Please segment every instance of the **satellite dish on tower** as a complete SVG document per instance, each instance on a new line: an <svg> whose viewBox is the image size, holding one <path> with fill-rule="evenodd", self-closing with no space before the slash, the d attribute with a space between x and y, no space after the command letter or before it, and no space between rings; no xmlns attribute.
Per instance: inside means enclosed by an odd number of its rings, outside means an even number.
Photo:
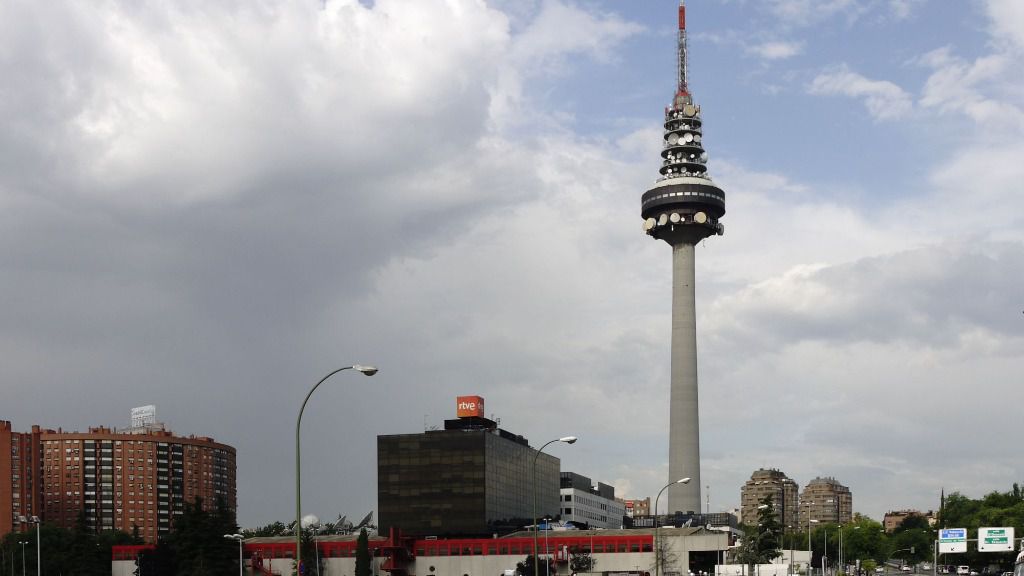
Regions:
<svg viewBox="0 0 1024 576"><path fill-rule="evenodd" d="M683 114L688 117L693 117L696 113L696 109L694 105L690 104L686 104L683 109Z"/></svg>
<svg viewBox="0 0 1024 576"><path fill-rule="evenodd" d="M645 232L649 231L654 228L656 224L656 220L653 218L647 218L643 224L643 229Z"/></svg>
<svg viewBox="0 0 1024 576"><path fill-rule="evenodd" d="M694 138L693 134L689 133L685 133L683 136L683 141L687 143L691 142L695 139Z"/></svg>
<svg viewBox="0 0 1024 576"><path fill-rule="evenodd" d="M667 140L670 145L674 145L678 142L679 138L679 135L675 133L670 133L667 139Z"/></svg>
<svg viewBox="0 0 1024 576"><path fill-rule="evenodd" d="M694 217L694 220L698 223L703 224L707 222L707 215L703 212L697 212Z"/></svg>

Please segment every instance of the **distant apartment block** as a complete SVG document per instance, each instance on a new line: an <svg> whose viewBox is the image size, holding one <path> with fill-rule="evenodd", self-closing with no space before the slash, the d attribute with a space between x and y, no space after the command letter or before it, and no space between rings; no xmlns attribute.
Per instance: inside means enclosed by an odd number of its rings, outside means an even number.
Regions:
<svg viewBox="0 0 1024 576"><path fill-rule="evenodd" d="M799 510L800 526L806 528L812 520L822 523L850 523L853 517L852 496L850 489L831 477L819 477L808 482L800 496L800 506Z"/></svg>
<svg viewBox="0 0 1024 576"><path fill-rule="evenodd" d="M625 514L625 505L615 499L613 486L602 483L593 484L590 478L571 472L560 472L561 520L587 524L588 528L621 529Z"/></svg>
<svg viewBox="0 0 1024 576"><path fill-rule="evenodd" d="M775 511L777 521L786 528L797 528L799 502L798 485L783 472L776 469L759 469L754 472L751 477L741 488L741 523L748 525L756 525L758 521L758 507L766 496L770 498Z"/></svg>
<svg viewBox="0 0 1024 576"><path fill-rule="evenodd" d="M897 511L890 511L885 514L883 520L883 527L886 532L891 533L902 524L904 520L911 517L918 516L924 518L929 526L935 526L936 520L933 510L925 513L918 510L908 509Z"/></svg>
<svg viewBox="0 0 1024 576"><path fill-rule="evenodd" d="M183 513L185 504L201 498L205 509L213 510L219 498L233 513L237 506L236 483L236 453L234 448L207 437L179 437L154 422L124 430L96 427L84 432L43 429L36 424L28 433L13 432L10 421L0 421L0 537L12 531L27 530L29 526L18 521L19 516L39 516L44 523L73 528L81 514L89 531L119 530L131 533L135 530L148 542L155 542L158 536L169 532L175 517Z"/></svg>
<svg viewBox="0 0 1024 576"><path fill-rule="evenodd" d="M630 499L618 500L623 504L626 516L630 518L650 515L651 502L650 497L642 499Z"/></svg>

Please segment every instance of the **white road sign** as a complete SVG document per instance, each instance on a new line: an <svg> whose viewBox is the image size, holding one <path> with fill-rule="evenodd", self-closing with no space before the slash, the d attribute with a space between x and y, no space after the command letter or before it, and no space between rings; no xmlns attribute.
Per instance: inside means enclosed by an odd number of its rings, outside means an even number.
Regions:
<svg viewBox="0 0 1024 576"><path fill-rule="evenodd" d="M967 530L964 528L953 528L949 529L941 529L939 536L939 553L963 553L967 552Z"/></svg>
<svg viewBox="0 0 1024 576"><path fill-rule="evenodd" d="M1002 552L1014 550L1014 527L984 527L978 529L978 550L982 552Z"/></svg>

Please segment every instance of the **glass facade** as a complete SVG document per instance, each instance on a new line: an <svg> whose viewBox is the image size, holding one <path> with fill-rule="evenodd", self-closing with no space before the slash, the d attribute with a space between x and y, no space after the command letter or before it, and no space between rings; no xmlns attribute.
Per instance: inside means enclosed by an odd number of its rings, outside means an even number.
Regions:
<svg viewBox="0 0 1024 576"><path fill-rule="evenodd" d="M419 434L378 436L378 504L379 528L382 534L393 526L408 535L485 535L513 530L532 523L533 488L532 465L536 450L494 430L442 430ZM540 454L537 460L538 497L538 515L557 515L559 506L559 459L547 454Z"/></svg>

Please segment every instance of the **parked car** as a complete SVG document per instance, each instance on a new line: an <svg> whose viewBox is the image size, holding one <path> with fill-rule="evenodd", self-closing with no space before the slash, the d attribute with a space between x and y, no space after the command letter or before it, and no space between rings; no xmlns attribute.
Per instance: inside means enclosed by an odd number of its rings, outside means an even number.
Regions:
<svg viewBox="0 0 1024 576"><path fill-rule="evenodd" d="M907 565L902 565L904 566L901 566L900 570L905 573L909 573L913 571L912 570L911 566Z"/></svg>

